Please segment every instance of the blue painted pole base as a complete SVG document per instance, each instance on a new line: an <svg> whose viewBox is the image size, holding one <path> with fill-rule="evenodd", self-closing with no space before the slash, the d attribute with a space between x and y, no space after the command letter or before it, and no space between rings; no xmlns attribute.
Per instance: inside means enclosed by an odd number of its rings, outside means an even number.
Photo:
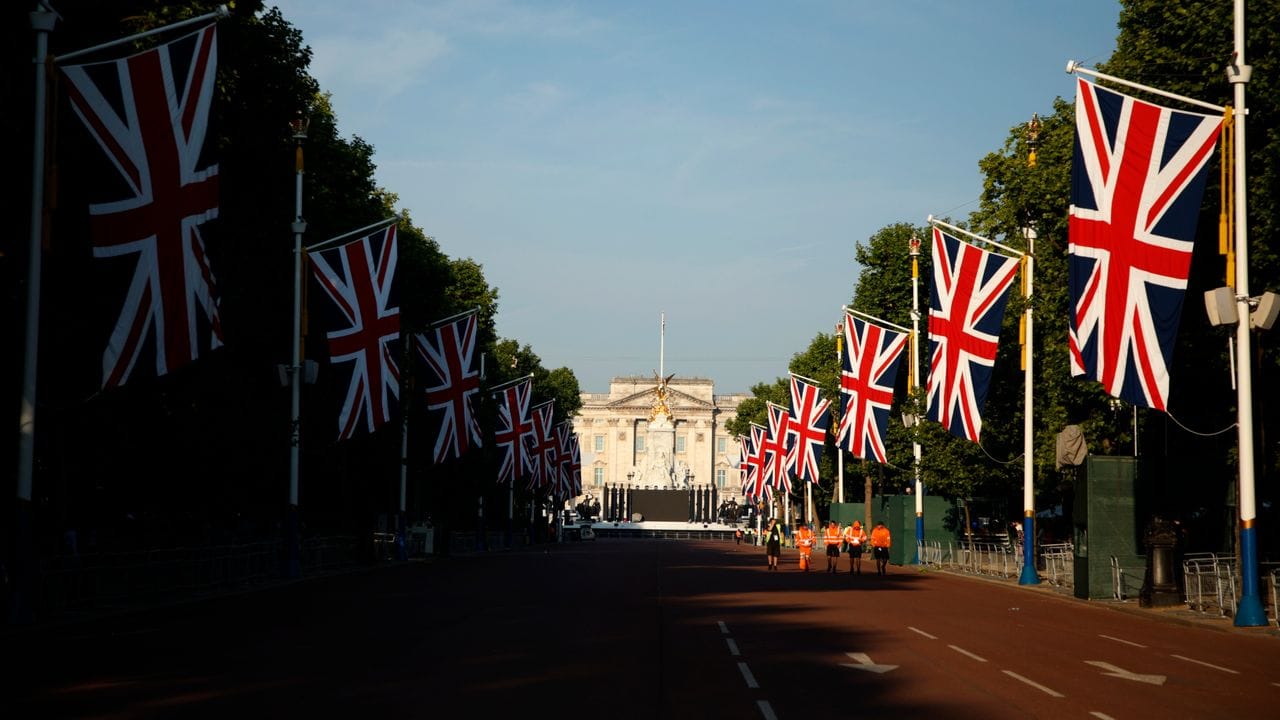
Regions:
<svg viewBox="0 0 1280 720"><path fill-rule="evenodd" d="M915 556L912 562L917 565L921 563L920 556L920 548L923 547L924 539L924 522L922 514L917 514L915 526L916 546Z"/></svg>
<svg viewBox="0 0 1280 720"><path fill-rule="evenodd" d="M1019 580L1019 585L1038 585L1041 581L1036 570L1034 543L1034 518L1029 515L1024 517L1023 532L1023 565Z"/></svg>
<svg viewBox="0 0 1280 720"><path fill-rule="evenodd" d="M1256 545L1256 530L1251 524L1247 527L1242 527L1240 536L1241 558L1241 596L1233 624L1238 627L1258 627L1267 626L1268 622L1258 592L1258 571Z"/></svg>

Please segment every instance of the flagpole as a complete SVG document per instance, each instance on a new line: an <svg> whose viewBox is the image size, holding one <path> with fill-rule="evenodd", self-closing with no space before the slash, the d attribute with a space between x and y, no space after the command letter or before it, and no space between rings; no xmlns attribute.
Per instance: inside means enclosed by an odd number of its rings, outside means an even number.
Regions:
<svg viewBox="0 0 1280 720"><path fill-rule="evenodd" d="M847 306L842 308L845 313L897 330L903 333L909 333L912 331L905 327L866 313L849 308Z"/></svg>
<svg viewBox="0 0 1280 720"><path fill-rule="evenodd" d="M368 225L316 243L305 248L307 252L318 252L353 238L367 236L380 229L390 226L398 221L398 217L390 217Z"/></svg>
<svg viewBox="0 0 1280 720"><path fill-rule="evenodd" d="M1258 573L1256 535L1256 502L1255 498L1251 331L1248 273L1247 200L1245 132L1245 86L1250 81L1252 67L1245 63L1244 0L1234 0L1234 57L1227 73L1234 92L1235 176L1235 226L1237 230L1235 244L1237 315L1236 337L1239 350L1237 357L1237 387L1240 537L1241 596L1234 621L1234 626L1245 627L1264 626L1268 624L1258 593Z"/></svg>
<svg viewBox="0 0 1280 720"><path fill-rule="evenodd" d="M837 472L837 483L836 492L837 502L841 504L845 503L844 488L843 457L843 449L838 439L835 444ZM836 324L835 329L835 335L837 354L837 373L842 373L843 320Z"/></svg>
<svg viewBox="0 0 1280 720"><path fill-rule="evenodd" d="M1019 585L1035 585L1041 583L1036 568L1034 530L1034 439L1033 420L1034 356L1032 299L1034 295L1033 284L1033 275L1035 228L1029 225L1025 230L1028 251L1023 257L1026 306L1024 312L1024 326L1025 340L1023 350L1024 376L1024 418L1023 463L1024 485L1023 491L1024 509L1023 532L1023 565L1019 580Z"/></svg>
<svg viewBox="0 0 1280 720"><path fill-rule="evenodd" d="M44 207L47 88L48 35L52 32L59 16L46 4L40 2L40 8L28 14L35 37L35 78L33 118L32 179L30 210L27 304L22 398L19 421L19 445L13 541L13 597L9 615L9 621L24 624L31 621L31 609L28 600L34 597L35 565L31 523L32 519L31 503L33 486L37 369L42 268L42 249Z"/></svg>
<svg viewBox="0 0 1280 720"><path fill-rule="evenodd" d="M909 242L909 254L912 266L912 289L913 293L911 341L911 364L909 376L910 391L913 395L919 389L919 323L921 316L919 309L919 260L921 241L914 233ZM924 490L921 475L921 445L919 441L919 417L913 417L911 428L912 436L913 466L916 520L915 524L916 550L913 564L920 564L920 549L924 543L923 497Z"/></svg>
<svg viewBox="0 0 1280 720"><path fill-rule="evenodd" d="M291 124L292 136L296 143L295 156L295 218L291 226L294 237L294 291L292 353L289 375L291 396L290 464L286 548L285 577L294 578L300 576L300 545L298 527L298 511L300 448L300 403L303 361L302 335L303 293L303 269L305 257L302 238L306 230L306 223L302 215L302 199L304 168L303 144L307 138L310 120L300 114Z"/></svg>

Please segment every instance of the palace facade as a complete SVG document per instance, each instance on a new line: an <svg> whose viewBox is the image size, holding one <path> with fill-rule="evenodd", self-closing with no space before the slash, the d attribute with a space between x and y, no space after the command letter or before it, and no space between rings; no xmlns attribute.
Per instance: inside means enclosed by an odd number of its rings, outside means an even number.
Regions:
<svg viewBox="0 0 1280 720"><path fill-rule="evenodd" d="M580 439L583 491L599 498L605 485L644 487L647 478L649 486L681 487L714 484L722 498L736 497L740 493L738 444L725 428L725 423L736 415L738 405L751 394L715 394L712 379L673 377L666 381L662 398L659 394L660 379L635 376L612 378L608 393L581 393L582 406L573 421L573 429ZM670 465L671 483L654 484L652 470L655 465ZM659 407L669 410L669 422L660 412L653 429L674 427L674 431L650 432Z"/></svg>

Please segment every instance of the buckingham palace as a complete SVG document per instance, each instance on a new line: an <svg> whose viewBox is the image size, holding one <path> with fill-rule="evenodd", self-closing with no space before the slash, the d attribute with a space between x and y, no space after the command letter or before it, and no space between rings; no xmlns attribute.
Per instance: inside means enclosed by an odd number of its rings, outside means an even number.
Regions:
<svg viewBox="0 0 1280 720"><path fill-rule="evenodd" d="M723 425L736 415L738 405L750 394L715 394L712 379L631 376L612 378L608 393L581 393L582 406L572 422L582 448L583 492L598 495L604 486L661 487L682 488L713 482L723 497L737 494L739 446Z"/></svg>

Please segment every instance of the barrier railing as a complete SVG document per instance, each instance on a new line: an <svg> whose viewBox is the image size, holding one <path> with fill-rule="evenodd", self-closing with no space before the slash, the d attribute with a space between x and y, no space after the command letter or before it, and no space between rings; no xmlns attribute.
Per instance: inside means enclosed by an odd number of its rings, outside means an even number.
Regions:
<svg viewBox="0 0 1280 720"><path fill-rule="evenodd" d="M1069 542L1043 544L1041 548L1041 556L1044 566L1044 574L1048 576L1042 578L1055 585L1073 584L1074 580L1073 569L1074 560L1073 545Z"/></svg>
<svg viewBox="0 0 1280 720"><path fill-rule="evenodd" d="M1232 556L1219 556L1215 553L1187 553L1183 560L1184 592L1185 599L1191 610L1206 614L1216 611L1221 616L1234 614L1236 607L1236 596L1235 573L1236 558Z"/></svg>
<svg viewBox="0 0 1280 720"><path fill-rule="evenodd" d="M1280 566L1270 570L1269 577L1271 599L1272 620L1280 627L1280 603L1278 605L1277 588L1280 583Z"/></svg>
<svg viewBox="0 0 1280 720"><path fill-rule="evenodd" d="M1138 596L1141 592L1146 570L1145 563L1140 567L1126 567L1122 565L1114 554L1110 559L1112 575L1113 598L1117 600L1126 600Z"/></svg>

